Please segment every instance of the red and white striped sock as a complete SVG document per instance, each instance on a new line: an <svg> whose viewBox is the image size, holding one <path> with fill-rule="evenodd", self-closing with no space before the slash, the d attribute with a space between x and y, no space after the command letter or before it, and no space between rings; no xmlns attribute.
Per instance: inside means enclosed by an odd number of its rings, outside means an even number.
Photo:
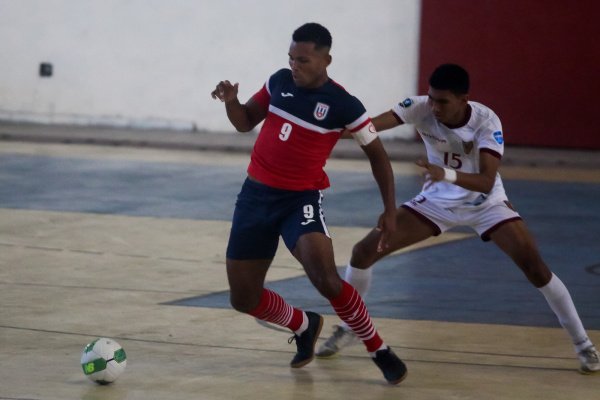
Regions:
<svg viewBox="0 0 600 400"><path fill-rule="evenodd" d="M336 298L329 300L338 316L342 319L363 342L367 349L367 351L373 355L376 351L387 347L381 339L372 323L371 318L361 297L355 289L348 282L343 281L343 287L341 292Z"/></svg>
<svg viewBox="0 0 600 400"><path fill-rule="evenodd" d="M286 302L280 295L264 287L260 301L257 307L249 312L249 314L261 320L279 325L279 326L286 327L298 334L302 333L308 327L308 319L306 315L303 311L293 307Z"/></svg>

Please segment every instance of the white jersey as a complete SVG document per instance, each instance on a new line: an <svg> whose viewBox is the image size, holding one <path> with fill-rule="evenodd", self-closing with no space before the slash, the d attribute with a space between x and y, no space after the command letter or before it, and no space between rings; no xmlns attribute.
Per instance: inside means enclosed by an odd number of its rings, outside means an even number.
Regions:
<svg viewBox="0 0 600 400"><path fill-rule="evenodd" d="M472 110L469 121L463 126L452 129L436 120L427 102L428 96L418 96L409 98L394 106L393 111L404 123L414 124L426 147L428 161L432 164L466 173L479 173L479 155L483 150L499 158L503 155L504 147L501 124L499 118L491 109L477 102L468 102ZM423 188L422 195L446 208L476 206L485 202L503 201L507 200L500 174L497 172L493 189L488 193L475 192L445 181L436 182L427 188Z"/></svg>

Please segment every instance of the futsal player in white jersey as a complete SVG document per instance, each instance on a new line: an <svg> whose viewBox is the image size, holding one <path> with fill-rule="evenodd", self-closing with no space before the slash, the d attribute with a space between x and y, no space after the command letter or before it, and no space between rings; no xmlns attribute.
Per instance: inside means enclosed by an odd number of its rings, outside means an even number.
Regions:
<svg viewBox="0 0 600 400"><path fill-rule="evenodd" d="M354 246L350 262L346 269L345 278L364 298L370 285L373 264L384 256L457 226L468 226L475 230L484 241L492 241L514 261L533 285L539 289L571 338L580 362L580 373L600 372L599 354L588 337L567 289L558 277L552 273L541 257L535 243L524 222L508 201L498 170L504 149L501 123L496 114L486 106L469 100L469 77L467 71L455 64L445 64L438 67L430 77L428 95L409 98L371 120L378 132L406 123L414 124L426 147L428 160L420 160L416 163L425 170L428 179L420 194L397 209L397 229L389 241L389 247L379 252L377 248L379 233L376 228ZM316 355L323 358L333 356L342 348L354 343L354 334L342 324L335 329L333 334L319 349Z"/></svg>

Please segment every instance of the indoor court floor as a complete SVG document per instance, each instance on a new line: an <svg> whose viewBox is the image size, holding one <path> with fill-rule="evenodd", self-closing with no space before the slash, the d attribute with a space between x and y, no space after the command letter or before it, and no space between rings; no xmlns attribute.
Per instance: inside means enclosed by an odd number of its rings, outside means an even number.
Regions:
<svg viewBox="0 0 600 400"><path fill-rule="evenodd" d="M290 332L264 324L229 308L224 256L233 207L249 161L246 154L89 145L0 141L0 400L77 399L87 400L206 399L224 400L393 399L599 399L600 375L581 376L573 348L539 291L529 285L515 265L491 243L484 243L469 230L458 229L382 260L374 269L374 282L366 302L381 336L409 366L408 378L398 386L389 386L362 346L351 347L336 359L316 360L299 370L288 367L296 346L288 343ZM591 339L600 346L600 168L535 168L512 166L501 169L508 195L535 235L544 259L569 289ZM327 167L333 186L325 192L325 215L331 231L338 265L345 266L354 243L366 234L380 213L380 199L366 160L331 160ZM320 344L338 322L328 303L312 288L300 267L282 244L268 276L268 285L294 305L326 314ZM128 357L127 370L113 385L99 386L85 378L78 360L85 345L96 337L112 337L124 347ZM414 196L421 185L420 172L410 163L394 162L398 203Z"/></svg>

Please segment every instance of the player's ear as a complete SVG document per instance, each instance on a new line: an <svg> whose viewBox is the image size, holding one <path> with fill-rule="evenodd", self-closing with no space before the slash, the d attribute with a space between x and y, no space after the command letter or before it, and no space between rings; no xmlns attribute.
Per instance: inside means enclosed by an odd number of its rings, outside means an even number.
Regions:
<svg viewBox="0 0 600 400"><path fill-rule="evenodd" d="M332 56L329 54L327 54L326 57L326 65L329 66L331 64L332 60Z"/></svg>

